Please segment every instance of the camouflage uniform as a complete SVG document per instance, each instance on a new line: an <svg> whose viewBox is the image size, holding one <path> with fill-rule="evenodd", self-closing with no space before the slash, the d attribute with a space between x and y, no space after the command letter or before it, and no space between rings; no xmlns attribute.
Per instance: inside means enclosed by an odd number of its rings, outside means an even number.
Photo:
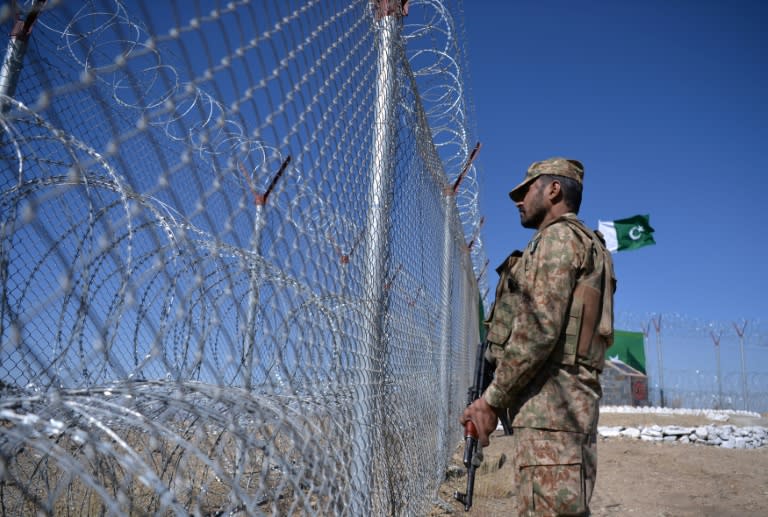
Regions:
<svg viewBox="0 0 768 517"><path fill-rule="evenodd" d="M568 213L539 229L523 252L513 252L498 269L500 277L495 302L488 320L488 353L497 364L494 380L483 395L491 406L509 409L515 443L515 483L520 515L589 515L588 506L596 476L596 431L601 391L599 376L603 366L605 350L613 341L613 293L615 282L611 257L598 237L581 223L573 213Z"/></svg>

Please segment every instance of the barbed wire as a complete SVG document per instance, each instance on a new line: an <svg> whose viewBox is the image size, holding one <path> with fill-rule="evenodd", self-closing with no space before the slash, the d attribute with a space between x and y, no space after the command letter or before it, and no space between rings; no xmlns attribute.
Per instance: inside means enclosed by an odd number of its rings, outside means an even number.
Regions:
<svg viewBox="0 0 768 517"><path fill-rule="evenodd" d="M24 67L4 70L8 88L0 93L0 151L4 172L0 181L0 391L1 507L13 514L311 515L424 514L431 505L459 431L458 420L478 330L477 302L485 259L479 225L476 171L469 157L475 144L465 94L460 2L411 1L409 18L378 21L375 3L361 0L334 7L322 2L132 2L93 0L76 3L22 1L0 13L4 29L38 12L30 31L13 36L5 53ZM377 186L368 173L377 162L375 92L386 78L381 55L395 65L392 132L384 161L393 180L380 208L369 201ZM382 271L372 270L368 261L375 247L370 213L385 213ZM425 446L435 453L426 458L412 454ZM384 31L398 35L385 47Z"/></svg>

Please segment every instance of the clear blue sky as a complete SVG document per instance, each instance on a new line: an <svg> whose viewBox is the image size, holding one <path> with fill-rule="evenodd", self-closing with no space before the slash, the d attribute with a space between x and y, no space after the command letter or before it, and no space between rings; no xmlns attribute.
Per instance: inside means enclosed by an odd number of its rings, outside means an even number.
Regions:
<svg viewBox="0 0 768 517"><path fill-rule="evenodd" d="M532 233L520 227L518 213L506 193L520 181L530 162L553 156L575 157L585 164L585 192L580 217L594 229L599 219L608 220L648 213L655 230L656 245L614 255L619 284L616 299L616 312L677 314L703 320L764 320L768 315L768 249L763 229L768 168L768 2L695 0L595 1L545 0L537 1L487 0L464 2L469 65L469 80L482 149L477 161L481 180L481 207L486 219L482 237L490 260L489 287L493 290L497 277L493 269L511 249L524 247Z"/></svg>

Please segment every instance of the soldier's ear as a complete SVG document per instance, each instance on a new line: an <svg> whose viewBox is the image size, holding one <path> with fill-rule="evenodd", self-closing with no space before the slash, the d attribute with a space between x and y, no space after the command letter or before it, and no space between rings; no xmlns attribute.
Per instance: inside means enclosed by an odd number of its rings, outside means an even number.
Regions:
<svg viewBox="0 0 768 517"><path fill-rule="evenodd" d="M549 199L554 203L562 198L562 187L560 181L555 179L549 183L546 188L546 194Z"/></svg>

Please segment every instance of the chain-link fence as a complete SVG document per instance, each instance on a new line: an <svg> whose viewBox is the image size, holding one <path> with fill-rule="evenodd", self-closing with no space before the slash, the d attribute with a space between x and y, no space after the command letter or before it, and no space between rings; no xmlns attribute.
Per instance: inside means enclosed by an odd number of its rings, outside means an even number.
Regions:
<svg viewBox="0 0 768 517"><path fill-rule="evenodd" d="M458 423L478 334L478 293L486 292L479 222L470 107L465 89L460 1L394 1L100 0L69 2L29 0L2 4L0 23L7 40L0 80L0 344L0 515L424 515L431 507L449 457L461 437Z"/></svg>
<svg viewBox="0 0 768 517"><path fill-rule="evenodd" d="M732 409L768 413L768 328L762 320L741 320L733 321L704 320L681 314L625 314L617 314L616 327L644 333L650 403L659 406L704 409Z"/></svg>

